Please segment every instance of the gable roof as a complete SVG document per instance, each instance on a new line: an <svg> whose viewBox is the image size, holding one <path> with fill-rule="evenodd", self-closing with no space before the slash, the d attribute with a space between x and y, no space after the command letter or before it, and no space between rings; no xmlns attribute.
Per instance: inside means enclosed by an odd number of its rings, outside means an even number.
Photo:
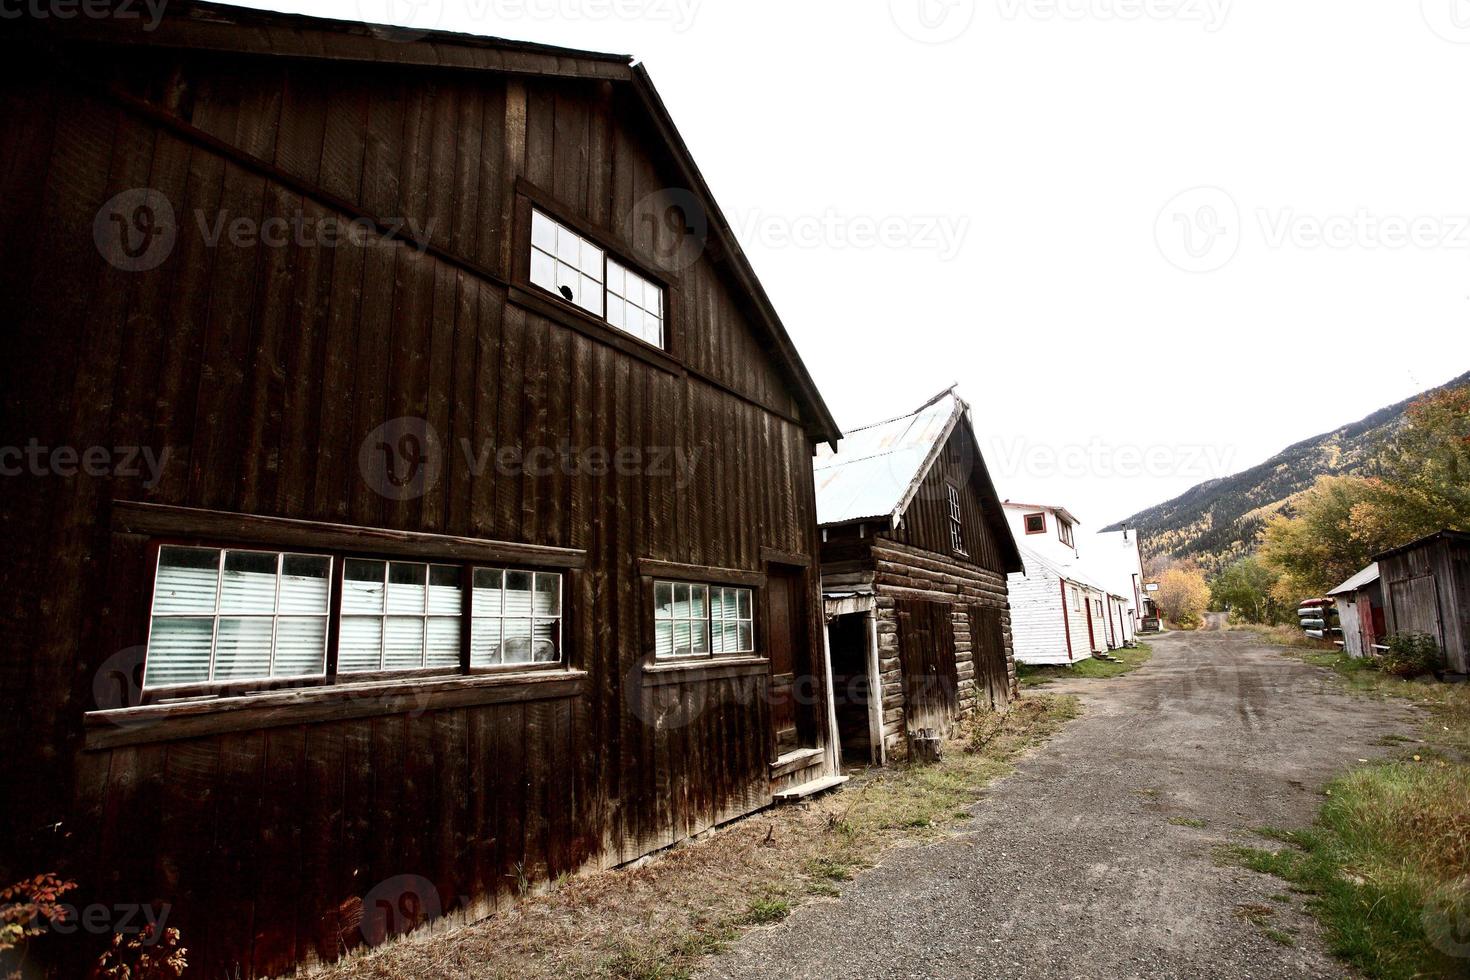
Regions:
<svg viewBox="0 0 1470 980"><path fill-rule="evenodd" d="M1374 556L1375 563L1394 556L1426 546L1442 539L1461 543L1470 544L1470 532L1466 532L1449 529L1444 529Z"/></svg>
<svg viewBox="0 0 1470 980"><path fill-rule="evenodd" d="M439 30L394 27L181 0L168 3L158 24L151 23L152 15L32 19L23 22L39 34L97 43L225 52L320 61L389 63L439 69L478 70L502 74L560 77L612 83L628 89L667 148L674 168L705 207L711 241L707 249L711 260L725 269L749 302L759 340L787 377L800 406L808 434L818 442L836 443L842 434L670 115L645 68L632 57Z"/></svg>
<svg viewBox="0 0 1470 980"><path fill-rule="evenodd" d="M821 445L814 460L818 522L825 527L868 520L882 520L895 527L909 507L954 430L962 424L976 446L975 463L983 499L999 500L969 421L967 404L950 387L909 414L848 431L836 449ZM1008 568L1022 564L1013 535L997 507L983 507Z"/></svg>
<svg viewBox="0 0 1470 980"><path fill-rule="evenodd" d="M1374 562L1326 594L1332 596L1354 592L1379 580L1380 576L1378 563Z"/></svg>

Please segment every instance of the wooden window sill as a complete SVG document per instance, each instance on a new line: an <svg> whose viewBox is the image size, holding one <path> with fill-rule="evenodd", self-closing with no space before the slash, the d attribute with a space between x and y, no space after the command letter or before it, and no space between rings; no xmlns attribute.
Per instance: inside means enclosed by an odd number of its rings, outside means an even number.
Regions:
<svg viewBox="0 0 1470 980"><path fill-rule="evenodd" d="M764 676L769 670L770 661L766 657L751 656L675 661L662 661L644 666L643 686L656 686L725 679L749 676Z"/></svg>
<svg viewBox="0 0 1470 980"><path fill-rule="evenodd" d="M442 678L338 684L243 696L95 711L85 714L85 750L92 751L253 730L495 704L515 703L576 697L583 693L587 674L582 670L541 670L506 673L459 675Z"/></svg>
<svg viewBox="0 0 1470 980"><path fill-rule="evenodd" d="M528 283L524 285L512 285L507 292L511 303L577 331L590 338L629 354L655 367L678 377L684 376L685 369L682 363L671 355L585 311Z"/></svg>

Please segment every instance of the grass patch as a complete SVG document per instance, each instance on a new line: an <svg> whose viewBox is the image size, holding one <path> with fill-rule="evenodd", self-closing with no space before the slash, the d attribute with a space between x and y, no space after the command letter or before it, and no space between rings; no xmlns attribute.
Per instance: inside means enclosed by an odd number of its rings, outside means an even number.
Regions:
<svg viewBox="0 0 1470 980"><path fill-rule="evenodd" d="M1060 679L1073 678L1103 679L1121 676L1138 669L1152 657L1153 651L1148 643L1140 643L1136 649L1123 649L1112 651L1111 655L1121 662L1114 663L1096 658L1089 658L1070 665L1017 665L1018 679L1023 687L1039 687Z"/></svg>
<svg viewBox="0 0 1470 980"><path fill-rule="evenodd" d="M1199 829L1204 829L1207 825L1206 821L1197 818L1179 817L1173 817L1169 819L1168 823L1175 826Z"/></svg>
<svg viewBox="0 0 1470 980"><path fill-rule="evenodd" d="M1032 694L1019 699L1005 715L983 714L959 727L945 748L943 762L933 766L899 765L850 773L854 778L841 790L805 805L777 808L742 820L715 834L671 849L638 868L571 877L546 894L528 898L484 921L435 934L415 934L322 970L322 980L384 980L404 976L468 976L522 980L684 980L695 972L703 958L726 947L746 930L782 921L803 903L838 896L839 885L877 862L887 850L904 842L934 838L969 819L968 810L991 781L1010 772L1018 757L1056 732L1080 711L1076 698Z"/></svg>
<svg viewBox="0 0 1470 980"><path fill-rule="evenodd" d="M1470 949L1461 927L1470 912L1470 768L1440 760L1391 762L1357 769L1329 785L1329 796L1313 830L1280 834L1288 846L1276 850L1231 846L1216 852L1227 861L1288 881L1308 897L1307 907L1325 924L1331 950L1374 978L1408 980L1412 978L1464 976Z"/></svg>
<svg viewBox="0 0 1470 980"><path fill-rule="evenodd" d="M1329 784L1314 828L1298 831L1258 827L1257 835L1286 846L1275 849L1232 846L1216 850L1217 861L1237 864L1286 880L1325 926L1331 950L1373 978L1388 980L1467 976L1470 947L1464 924L1470 921L1470 727L1470 686L1398 679L1309 638L1293 639L1296 630L1254 630L1288 648L1287 655L1333 672L1348 693L1367 698L1401 698L1426 710L1418 752L1394 761L1361 766ZM1417 740L1387 734L1377 744L1391 748Z"/></svg>
<svg viewBox="0 0 1470 980"><path fill-rule="evenodd" d="M1318 651L1334 652L1338 650L1336 643L1307 636L1302 629L1285 625L1277 626L1243 623L1233 623L1226 628L1233 632L1250 632L1263 641L1288 648Z"/></svg>

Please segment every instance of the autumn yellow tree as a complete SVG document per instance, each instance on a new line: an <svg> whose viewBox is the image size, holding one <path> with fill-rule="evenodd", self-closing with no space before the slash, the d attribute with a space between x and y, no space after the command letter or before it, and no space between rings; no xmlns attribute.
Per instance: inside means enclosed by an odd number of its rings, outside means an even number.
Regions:
<svg viewBox="0 0 1470 980"><path fill-rule="evenodd" d="M1192 628L1199 625L1210 601L1211 594L1209 585L1204 575L1198 568L1191 565L1176 565L1165 570L1158 580L1159 589L1154 594L1154 598L1163 611L1166 619L1184 628Z"/></svg>

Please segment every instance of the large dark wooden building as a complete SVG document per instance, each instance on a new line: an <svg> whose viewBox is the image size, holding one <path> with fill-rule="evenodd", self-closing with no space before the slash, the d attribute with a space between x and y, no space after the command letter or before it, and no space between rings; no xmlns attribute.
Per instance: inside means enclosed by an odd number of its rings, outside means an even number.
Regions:
<svg viewBox="0 0 1470 980"><path fill-rule="evenodd" d="M427 919L475 917L560 874L623 863L835 776L818 576L812 453L839 432L643 69L625 57L172 2L161 24L120 16L9 22L0 41L0 291L5 317L3 476L4 763L0 775L0 875L57 871L80 882L79 902L167 905L199 976L258 976L324 960Z"/></svg>
<svg viewBox="0 0 1470 980"><path fill-rule="evenodd" d="M880 762L912 748L915 740L941 739L956 720L978 709L1003 711L1017 689L1007 590L1007 573L1022 571L1022 560L976 439L965 402L948 389L909 415L849 431L836 452L820 451L816 470L819 519L822 524L821 568L833 674L834 706L843 752Z"/></svg>

